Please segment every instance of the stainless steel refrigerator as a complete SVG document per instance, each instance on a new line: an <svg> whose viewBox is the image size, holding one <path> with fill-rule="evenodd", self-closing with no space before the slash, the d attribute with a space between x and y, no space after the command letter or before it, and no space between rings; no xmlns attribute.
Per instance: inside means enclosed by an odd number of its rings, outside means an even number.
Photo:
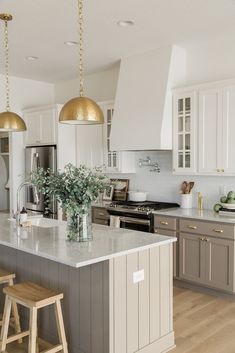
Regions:
<svg viewBox="0 0 235 353"><path fill-rule="evenodd" d="M34 147L26 147L25 157L26 167L26 175L27 175L38 168L44 168L45 170L49 168L52 172L56 171L57 167L57 159L56 146L36 146ZM47 200L43 194L39 193L39 197L35 198L34 190L30 186L26 190L26 209L35 212L39 212L51 218L57 218L57 203L55 199Z"/></svg>

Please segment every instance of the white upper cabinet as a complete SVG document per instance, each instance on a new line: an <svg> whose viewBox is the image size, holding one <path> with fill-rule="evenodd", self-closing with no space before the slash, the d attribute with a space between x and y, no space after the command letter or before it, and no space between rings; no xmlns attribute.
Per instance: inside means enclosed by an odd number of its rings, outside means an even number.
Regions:
<svg viewBox="0 0 235 353"><path fill-rule="evenodd" d="M195 127L195 120L196 108L195 104L196 100L196 94L193 90L188 92L182 92L174 94L174 110L173 127L174 131L173 136L173 171L176 175L178 173L193 174L196 170L196 161L195 154L196 156L195 136L196 132Z"/></svg>
<svg viewBox="0 0 235 353"><path fill-rule="evenodd" d="M56 144L56 131L57 115L56 117L57 111L56 106L51 107L44 107L26 110L23 112L23 116L26 123L27 129L25 133L25 145L37 145L52 144Z"/></svg>
<svg viewBox="0 0 235 353"><path fill-rule="evenodd" d="M198 134L199 138L198 142L199 152L199 173L204 174L204 173L209 174L220 173L223 166L222 154L223 140L222 125L223 121L222 102L222 89L218 88L199 90L199 132Z"/></svg>
<svg viewBox="0 0 235 353"><path fill-rule="evenodd" d="M231 174L235 175L235 152L234 154L235 148L235 85L230 87L225 87L223 90L223 128L222 132L223 136L223 144L222 148L223 156L222 154L223 162L223 168L225 174Z"/></svg>
<svg viewBox="0 0 235 353"><path fill-rule="evenodd" d="M208 83L187 88L178 89L174 91L174 140L173 163L173 172L181 174L218 175L218 176L229 175L235 175L235 141L234 137L235 125L235 80L228 80L226 81ZM187 110L186 99L191 100L191 105L190 114ZM189 118L191 122L189 127Z"/></svg>
<svg viewBox="0 0 235 353"><path fill-rule="evenodd" d="M77 164L78 166L82 164L90 168L102 166L104 162L103 159L103 130L102 125L80 125L76 127L76 138L77 142L76 144Z"/></svg>

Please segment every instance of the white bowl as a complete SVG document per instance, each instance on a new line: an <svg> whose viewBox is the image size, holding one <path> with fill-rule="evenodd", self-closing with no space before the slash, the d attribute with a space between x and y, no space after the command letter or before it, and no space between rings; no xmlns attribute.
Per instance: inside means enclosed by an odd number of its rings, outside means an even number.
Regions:
<svg viewBox="0 0 235 353"><path fill-rule="evenodd" d="M235 204L222 203L220 204L224 207L222 208L231 209L235 209Z"/></svg>
<svg viewBox="0 0 235 353"><path fill-rule="evenodd" d="M147 200L147 196L148 194L147 192L137 191L130 191L128 192L129 196L129 200L131 201L138 202L142 202Z"/></svg>

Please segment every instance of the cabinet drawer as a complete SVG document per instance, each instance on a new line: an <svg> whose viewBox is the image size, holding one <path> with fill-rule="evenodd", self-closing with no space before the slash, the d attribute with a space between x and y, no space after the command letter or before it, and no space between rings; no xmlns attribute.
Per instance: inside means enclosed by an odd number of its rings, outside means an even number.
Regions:
<svg viewBox="0 0 235 353"><path fill-rule="evenodd" d="M206 222L191 220L186 220L184 219L179 221L180 232L188 232L198 234L206 235L223 238L230 239L235 239L234 225L217 223L213 222Z"/></svg>
<svg viewBox="0 0 235 353"><path fill-rule="evenodd" d="M160 235L170 236L172 237L176 237L176 231L169 230L156 228L154 229L154 233L156 233Z"/></svg>
<svg viewBox="0 0 235 353"><path fill-rule="evenodd" d="M154 218L154 228L169 229L176 230L177 222L176 223L176 218L160 216L159 215L155 215Z"/></svg>
<svg viewBox="0 0 235 353"><path fill-rule="evenodd" d="M109 225L109 221L110 220L106 219L93 218L93 223L98 224L104 225L108 226Z"/></svg>
<svg viewBox="0 0 235 353"><path fill-rule="evenodd" d="M93 207L92 210L94 220L95 218L102 219L109 219L109 214L105 208L99 207Z"/></svg>

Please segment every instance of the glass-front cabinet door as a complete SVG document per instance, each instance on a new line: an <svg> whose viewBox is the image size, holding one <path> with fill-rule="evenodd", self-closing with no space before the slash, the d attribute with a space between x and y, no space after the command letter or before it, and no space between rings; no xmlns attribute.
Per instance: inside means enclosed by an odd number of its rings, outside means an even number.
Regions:
<svg viewBox="0 0 235 353"><path fill-rule="evenodd" d="M119 153L110 149L110 138L112 123L113 114L114 110L113 106L115 106L111 103L109 104L102 104L101 107L103 111L104 115L104 127L103 125L104 131L104 162L106 169L107 172L115 172L119 171Z"/></svg>
<svg viewBox="0 0 235 353"><path fill-rule="evenodd" d="M177 93L174 96L174 103L173 124L174 128L173 133L174 146L173 153L173 172L182 174L183 173L189 174L190 173L195 172L195 125L194 121L195 111L195 100L196 96L195 92Z"/></svg>

